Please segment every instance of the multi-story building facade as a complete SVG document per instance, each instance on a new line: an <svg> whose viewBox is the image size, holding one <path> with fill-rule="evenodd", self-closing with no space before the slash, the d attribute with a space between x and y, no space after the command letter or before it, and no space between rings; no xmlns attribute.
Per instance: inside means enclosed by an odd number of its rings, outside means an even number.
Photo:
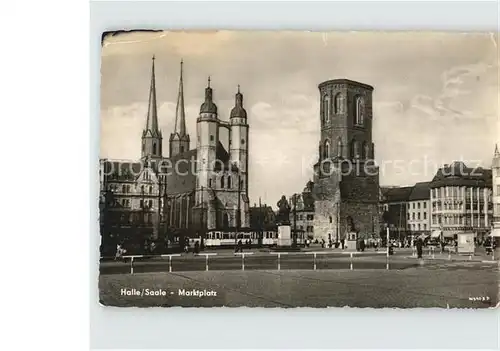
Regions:
<svg viewBox="0 0 500 351"><path fill-rule="evenodd" d="M407 208L407 229L413 234L422 234L429 235L431 230L431 217L430 194L430 182L419 182L413 187L408 199Z"/></svg>
<svg viewBox="0 0 500 351"><path fill-rule="evenodd" d="M500 237L500 153L496 144L492 165L492 186L493 194L492 203L493 207L492 230L492 236L498 240L498 237Z"/></svg>
<svg viewBox="0 0 500 351"><path fill-rule="evenodd" d="M430 184L431 220L431 231L440 231L440 235L446 238L453 238L455 234L465 231L474 231L477 237L483 237L490 229L493 215L492 192L492 171L487 169L467 167L463 162L454 162L439 169Z"/></svg>
<svg viewBox="0 0 500 351"><path fill-rule="evenodd" d="M293 230L296 229L300 238L311 239L314 237L314 199L312 193L314 185L313 181L309 181L301 193L292 195L289 199L289 203L291 204L290 221Z"/></svg>
<svg viewBox="0 0 500 351"><path fill-rule="evenodd" d="M402 239L409 233L408 224L408 215L407 217L409 199L414 187L381 187L381 206L383 213L383 225L389 227L390 237L394 239Z"/></svg>

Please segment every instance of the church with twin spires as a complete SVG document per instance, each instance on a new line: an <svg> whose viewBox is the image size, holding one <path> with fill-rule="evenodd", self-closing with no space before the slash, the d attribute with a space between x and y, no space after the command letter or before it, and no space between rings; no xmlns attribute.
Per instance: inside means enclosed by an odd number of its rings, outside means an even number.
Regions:
<svg viewBox="0 0 500 351"><path fill-rule="evenodd" d="M196 135L194 148L190 136L186 128L186 118L184 100L183 61L181 64L174 129L168 138L168 158L163 151L163 132L159 129L155 76L155 60L153 56L149 93L148 108L141 140L137 140L137 144L141 149L141 159L137 161L129 161L106 159L100 159L101 217L108 218L104 231L126 237L131 237L139 232L155 237L174 232L189 236L198 236L202 231L219 230L228 230L249 227L248 166L249 126L247 120L247 113L243 105L243 95L238 88L228 121L220 119L218 108L213 98L213 91L208 77L208 84L205 90L205 97L196 120ZM219 137L222 128L227 130L229 135L228 148L224 147ZM238 209L240 209L240 220L238 224Z"/></svg>

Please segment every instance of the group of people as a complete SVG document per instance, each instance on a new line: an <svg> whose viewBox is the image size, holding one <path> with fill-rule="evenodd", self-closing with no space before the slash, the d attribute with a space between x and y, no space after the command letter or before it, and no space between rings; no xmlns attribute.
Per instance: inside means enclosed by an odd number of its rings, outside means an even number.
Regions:
<svg viewBox="0 0 500 351"><path fill-rule="evenodd" d="M243 252L243 242L240 238L240 241L239 239L235 248L235 253L239 252ZM245 239L245 246L247 249L251 249L252 245L252 243L251 239L247 239L246 241Z"/></svg>

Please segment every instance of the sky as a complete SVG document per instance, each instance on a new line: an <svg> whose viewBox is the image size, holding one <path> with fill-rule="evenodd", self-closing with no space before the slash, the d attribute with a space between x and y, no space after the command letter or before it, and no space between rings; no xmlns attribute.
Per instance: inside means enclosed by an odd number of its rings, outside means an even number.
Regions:
<svg viewBox="0 0 500 351"><path fill-rule="evenodd" d="M431 180L439 166L461 159L470 167L490 167L495 144L500 141L499 104L499 60L498 35L490 33L370 32L287 32L220 31L216 32L136 32L107 37L103 42L101 68L101 119L100 158L139 159L141 134L145 124L151 73L151 57L155 55L156 84L159 122L163 135L163 152L168 156L168 136L173 131L181 58L184 62L184 88L187 130L195 147L197 118L209 75L220 119L228 121L238 83L241 87L250 127L249 154L249 195L251 204L260 201L274 206L282 194L290 195L301 191L312 176L312 164L317 161L320 125L318 84L328 79L345 78L373 85L373 140L375 144L375 160L380 165L380 185L411 185L417 182ZM227 136L223 133L222 141L227 146Z"/></svg>

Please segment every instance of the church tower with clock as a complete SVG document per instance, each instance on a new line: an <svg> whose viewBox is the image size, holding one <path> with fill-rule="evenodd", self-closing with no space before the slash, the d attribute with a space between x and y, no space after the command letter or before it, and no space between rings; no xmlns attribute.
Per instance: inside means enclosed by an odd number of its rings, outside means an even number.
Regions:
<svg viewBox="0 0 500 351"><path fill-rule="evenodd" d="M319 83L320 103L320 118L321 130L318 151L318 160L314 167L314 184L313 193L315 201L314 229L316 238L335 241L345 240L349 233L357 233L357 238L366 238L378 233L379 173L374 161L374 145L372 139L372 97L373 87L365 84L345 79L337 79Z"/></svg>

